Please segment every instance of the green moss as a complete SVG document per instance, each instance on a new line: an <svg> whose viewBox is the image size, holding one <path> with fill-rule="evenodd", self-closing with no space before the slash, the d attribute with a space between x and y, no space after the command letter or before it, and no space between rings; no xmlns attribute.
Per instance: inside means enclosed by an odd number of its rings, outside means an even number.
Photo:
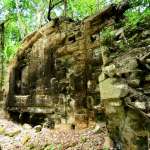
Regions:
<svg viewBox="0 0 150 150"><path fill-rule="evenodd" d="M5 133L5 129L2 127L0 127L0 135Z"/></svg>
<svg viewBox="0 0 150 150"><path fill-rule="evenodd" d="M83 143L85 143L87 140L87 138L83 136L80 137L80 142Z"/></svg>
<svg viewBox="0 0 150 150"><path fill-rule="evenodd" d="M50 145L48 145L48 146L43 149L45 150L55 150L55 146L52 144Z"/></svg>
<svg viewBox="0 0 150 150"><path fill-rule="evenodd" d="M96 121L106 121L106 117L104 113L97 113L96 117Z"/></svg>
<svg viewBox="0 0 150 150"><path fill-rule="evenodd" d="M100 35L101 37L100 36L102 44L105 45L111 46L114 40L115 33L113 27L111 26L112 27L107 27L103 29Z"/></svg>
<svg viewBox="0 0 150 150"><path fill-rule="evenodd" d="M136 146L137 144L140 149L141 150L148 150L148 137L138 137L136 141L135 142Z"/></svg>

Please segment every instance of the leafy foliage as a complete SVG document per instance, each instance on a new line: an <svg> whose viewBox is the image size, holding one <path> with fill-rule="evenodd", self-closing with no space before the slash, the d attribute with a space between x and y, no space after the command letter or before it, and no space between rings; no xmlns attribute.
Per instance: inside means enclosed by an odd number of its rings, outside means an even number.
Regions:
<svg viewBox="0 0 150 150"><path fill-rule="evenodd" d="M133 7L127 11L126 12L125 14L126 18L125 24L126 28L130 28L132 29L136 28L139 22L142 22L146 20L150 20L150 5L149 0L130 0L130 5Z"/></svg>
<svg viewBox="0 0 150 150"><path fill-rule="evenodd" d="M83 0L79 0L81 1L75 0L76 1L69 0L69 8L70 12L74 18L76 18L80 20L81 19L85 17L94 13L95 13L96 8L95 4L95 0L89 0L91 1Z"/></svg>
<svg viewBox="0 0 150 150"><path fill-rule="evenodd" d="M20 41L24 38L24 36L37 29L41 26L47 22L47 16L48 10L49 0L1 0L0 3L0 22L5 20L5 45L4 54L5 62L8 63L11 58L15 55L16 51L16 50L19 46ZM119 3L122 1L120 0L110 0L112 1L106 0L71 0L67 0L67 15L75 20L80 20L99 11L100 11L105 7L111 3ZM125 14L126 18L126 20L124 24L126 28L136 28L139 22L150 19L150 17L149 0L129 0L132 7L132 8L128 10ZM51 14L52 18L64 15L64 7L63 0L62 1L62 3L61 3L51 11ZM102 35L106 42L111 42L106 40L111 40L113 34L110 30L109 28L103 30Z"/></svg>
<svg viewBox="0 0 150 150"><path fill-rule="evenodd" d="M101 33L101 40L102 44L107 45L111 45L114 38L115 33L112 27L107 27L103 29Z"/></svg>
<svg viewBox="0 0 150 150"><path fill-rule="evenodd" d="M125 24L126 28L132 28L132 29L136 28L138 23L141 22L145 21L146 20L150 19L150 9L148 8L144 8L146 9L142 8L145 9L141 11L139 10L140 11L133 10L135 11L131 10L133 11L127 11L125 14L125 15L127 18Z"/></svg>

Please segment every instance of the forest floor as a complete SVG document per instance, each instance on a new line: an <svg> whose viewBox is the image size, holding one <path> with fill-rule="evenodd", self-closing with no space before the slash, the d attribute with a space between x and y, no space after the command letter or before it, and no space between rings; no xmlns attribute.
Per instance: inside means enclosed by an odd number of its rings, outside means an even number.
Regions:
<svg viewBox="0 0 150 150"><path fill-rule="evenodd" d="M102 150L113 149L111 140L109 138L105 124L103 124L101 128L98 128L98 131L95 127L94 129L90 128L82 130L74 130L62 128L55 130L50 129L42 127L40 125L33 127L32 127L28 124L21 125L13 122L11 120L1 119L0 120L0 150Z"/></svg>

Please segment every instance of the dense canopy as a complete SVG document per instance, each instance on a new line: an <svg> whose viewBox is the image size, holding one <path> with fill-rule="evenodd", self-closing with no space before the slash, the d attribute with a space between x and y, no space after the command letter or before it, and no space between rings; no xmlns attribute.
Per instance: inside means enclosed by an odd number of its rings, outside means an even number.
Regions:
<svg viewBox="0 0 150 150"><path fill-rule="evenodd" d="M60 16L64 16L65 14L75 20L80 20L101 10L108 5L112 3L118 3L122 0L69 0L65 2L64 0L9 0L1 0L0 3L0 23L4 22L5 24L5 47L3 52L4 54L5 61L8 62L14 55L20 43L20 42L25 36L26 35L42 26L43 25L48 22L48 18L49 6L53 10L49 13L51 13L51 17L54 18ZM132 27L136 26L138 22L145 18L143 17L149 16L150 12L148 0L130 0L130 3L132 8L127 11L125 15L127 16L127 19L125 23L128 26L132 26ZM64 6L66 6L65 10ZM66 13L63 12L66 11Z"/></svg>

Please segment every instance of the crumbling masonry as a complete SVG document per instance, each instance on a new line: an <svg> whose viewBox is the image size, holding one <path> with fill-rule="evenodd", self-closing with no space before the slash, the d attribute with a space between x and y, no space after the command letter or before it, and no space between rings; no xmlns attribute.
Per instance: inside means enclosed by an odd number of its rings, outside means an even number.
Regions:
<svg viewBox="0 0 150 150"><path fill-rule="evenodd" d="M49 120L51 128L59 124L66 123L71 127L77 129L82 129L87 127L94 126L97 121L101 119L101 115L104 114L107 122L107 127L114 142L115 146L121 149L132 149L145 148L147 145L148 136L150 128L149 111L149 105L150 94L149 90L150 86L149 68L150 50L147 44L143 47L135 48L131 51L123 52L119 55L116 51L112 53L108 54L109 49L106 45L102 45L100 33L104 27L113 25L118 18L119 10L122 14L121 8L114 5L112 5L105 10L80 22L75 22L69 19L60 20L61 18L53 20L38 30L27 36L24 40L15 58L10 66L8 80L5 93L6 109L11 115L15 119L25 120L30 123L36 114L41 122L40 118L45 118ZM149 31L144 38L148 40ZM119 37L120 33L115 35Z"/></svg>

